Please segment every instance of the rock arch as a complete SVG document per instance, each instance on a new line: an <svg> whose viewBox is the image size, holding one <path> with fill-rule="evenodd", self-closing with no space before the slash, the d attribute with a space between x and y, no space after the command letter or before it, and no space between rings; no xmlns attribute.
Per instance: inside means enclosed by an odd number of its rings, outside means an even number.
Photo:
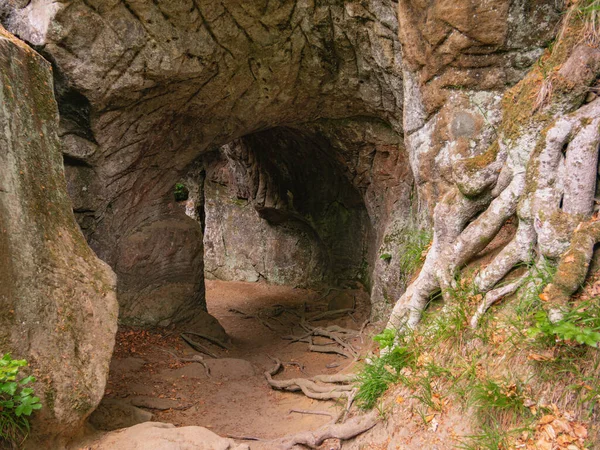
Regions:
<svg viewBox="0 0 600 450"><path fill-rule="evenodd" d="M407 213L411 174L396 167L407 160L401 141L402 84L396 14L393 1L349 2L280 1L247 4L225 1L143 2L127 0L111 2L75 1L58 5L43 1L9 9L5 19L6 26L40 50L54 64L68 179L76 214L91 246L117 272L122 321L144 325L163 324L184 318L191 309L204 308L202 273L203 269L201 229L174 204L171 193L173 185L199 156L244 136L257 136L274 127L296 127L306 133L340 141L336 147L348 147L338 155L342 167L367 195L379 164L387 165L379 182L394 191L403 191L404 210L398 217ZM386 193L379 193L370 207L377 216L391 216L391 201L382 200ZM375 137L374 127L385 128L384 138Z"/></svg>

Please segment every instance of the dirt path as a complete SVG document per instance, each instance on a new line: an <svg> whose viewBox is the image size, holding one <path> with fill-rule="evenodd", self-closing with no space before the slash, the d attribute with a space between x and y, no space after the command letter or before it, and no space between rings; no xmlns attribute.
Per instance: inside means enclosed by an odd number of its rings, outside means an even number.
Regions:
<svg viewBox="0 0 600 450"><path fill-rule="evenodd" d="M181 363L167 352L183 357L199 355L179 338L179 330L141 331L124 328L119 331L106 394L107 398L127 400L152 412L156 421L172 423L178 426L197 425L205 427L222 436L248 436L262 438L274 438L297 432L316 428L328 422L330 417L290 413L290 409L337 411L341 407L332 402L311 400L300 394L274 391L267 385L263 373L274 365L269 355L288 363L278 379L337 373L351 362L339 355L308 352L306 343L294 343L281 339L282 336L304 334L299 325L300 319L293 312L311 314L331 308L335 309L356 302L357 312L332 321L315 322L320 325L334 324L358 330L368 315L368 298L363 291L331 291L326 298L316 301L321 295L314 291L254 283L207 281L207 300L209 312L217 318L232 339L232 349L224 350L201 339L196 339L217 355L217 359L205 358L211 370L211 377L207 377L204 367L197 363ZM255 318L248 318L230 309L262 317L272 330ZM358 337L352 343L359 349L364 345Z"/></svg>

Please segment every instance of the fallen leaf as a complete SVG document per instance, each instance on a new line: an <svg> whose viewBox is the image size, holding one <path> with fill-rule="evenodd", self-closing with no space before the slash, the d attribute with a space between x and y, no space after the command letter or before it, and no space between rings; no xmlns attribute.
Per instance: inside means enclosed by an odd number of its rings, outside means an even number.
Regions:
<svg viewBox="0 0 600 450"><path fill-rule="evenodd" d="M588 434L586 427L580 424L574 424L573 426L573 430L576 436L582 439L583 439L587 438Z"/></svg>
<svg viewBox="0 0 600 450"><path fill-rule="evenodd" d="M551 423L557 418L553 415L545 415L539 420L540 425L544 425L550 423Z"/></svg>

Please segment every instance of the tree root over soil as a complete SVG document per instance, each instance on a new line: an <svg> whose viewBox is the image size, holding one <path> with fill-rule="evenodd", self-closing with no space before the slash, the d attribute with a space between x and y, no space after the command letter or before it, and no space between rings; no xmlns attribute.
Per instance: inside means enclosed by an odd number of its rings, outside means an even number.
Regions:
<svg viewBox="0 0 600 450"><path fill-rule="evenodd" d="M352 374L318 375L311 378L295 378L283 380L276 380L272 377L279 372L283 366L281 362L276 358L272 358L275 363L274 368L264 372L265 377L270 386L275 389L293 392L302 391L304 395L310 398L320 400L333 400L341 398L349 398L355 387L349 383L354 381L356 376Z"/></svg>
<svg viewBox="0 0 600 450"><path fill-rule="evenodd" d="M303 445L312 449L316 448L328 439L333 439L346 440L351 439L373 428L379 421L379 416L377 411L372 411L365 415L356 416L343 423L330 423L314 431L307 431L288 436L282 438L271 442L279 448L283 450L290 450L296 445Z"/></svg>
<svg viewBox="0 0 600 450"><path fill-rule="evenodd" d="M204 368L206 374L209 379L211 376L210 369L206 363L205 363L203 358L199 355L195 355L189 358L183 358L168 350L162 348L158 348L161 350L169 354L173 357L180 362L192 362L201 364Z"/></svg>
<svg viewBox="0 0 600 450"><path fill-rule="evenodd" d="M329 353L338 354L354 361L358 360L360 355L356 349L347 340L361 335L367 322L365 322L359 331L345 328L336 325L332 325L325 327L315 327L309 324L308 321L302 318L300 325L307 332L303 335L299 336L283 336L282 339L291 340L290 344L297 342L305 342L309 344L308 350L314 352ZM331 342L324 344L318 344L314 342L314 337L328 338Z"/></svg>
<svg viewBox="0 0 600 450"><path fill-rule="evenodd" d="M525 280L525 276L505 286L504 279L518 264L561 258L556 277L546 290L546 309L551 321L560 320L571 294L581 285L588 268L593 246L600 239L599 227L591 217L593 212L600 138L600 98L584 103L587 95L600 77L600 49L588 44L585 38L585 23L580 14L566 14L563 32L555 45L521 82L505 93L502 104L502 120L494 129L494 139L486 151L476 156L466 158L460 154L460 146L450 147L453 184L435 207L433 218L434 238L421 271L395 305L387 326L400 334L417 325L432 295L440 291L445 301L452 300L451 289L456 287L455 274L478 255L495 237L507 221L516 215L519 224L515 236L474 279L475 286L484 298L471 322L474 327L489 307L502 298L515 292ZM535 95L545 84L545 79L551 79L555 87L534 106Z"/></svg>
<svg viewBox="0 0 600 450"><path fill-rule="evenodd" d="M320 400L336 400L342 398L347 398L346 405L337 415L326 411L310 410L290 410L291 413L325 415L333 418L330 422L317 430L301 432L278 439L269 441L275 447L288 450L297 445L303 445L310 448L316 448L328 439L348 440L362 434L375 426L379 421L378 411L372 411L365 415L357 416L345 421L352 406L357 389L352 383L355 381L356 376L352 374L319 375L309 378L296 378L284 380L274 380L273 376L281 370L283 364L276 358L271 358L275 363L274 367L264 373L268 383L272 388L282 390L295 392L300 391L309 398Z"/></svg>

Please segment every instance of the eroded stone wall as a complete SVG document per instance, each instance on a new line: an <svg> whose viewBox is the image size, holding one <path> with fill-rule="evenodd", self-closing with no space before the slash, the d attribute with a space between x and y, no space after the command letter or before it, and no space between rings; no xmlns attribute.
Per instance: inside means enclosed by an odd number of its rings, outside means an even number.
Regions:
<svg viewBox="0 0 600 450"><path fill-rule="evenodd" d="M325 284L345 285L353 281L365 282L368 277L368 248L372 240L372 227L361 195L344 173L342 165L335 158L335 151L323 137L289 128L278 128L254 134L223 147L220 158L207 162L207 182L204 190L206 210L206 271L208 275L223 279L265 280L273 283L306 286L317 286Z"/></svg>
<svg viewBox="0 0 600 450"><path fill-rule="evenodd" d="M103 395L117 327L117 307L114 272L91 251L76 223L66 188L58 129L58 113L52 90L52 76L50 66L40 55L0 27L0 353L11 352L15 359L25 358L29 363L28 371L38 378L33 386L44 407L34 414L32 448L60 448L61 440L73 435L82 425L85 419L96 407Z"/></svg>
<svg viewBox="0 0 600 450"><path fill-rule="evenodd" d="M401 235L409 218L426 223L436 202L457 176L468 191L469 171L460 165L463 158L485 152L501 113L500 94L522 76L554 34L559 15L552 0L421 1L417 0L318 1L292 0L246 2L195 0L49 1L24 2L4 0L0 13L9 28L39 48L54 65L68 180L80 224L93 248L118 274L122 321L141 324L166 324L205 308L202 280L202 230L198 221L190 220L172 197L173 186L203 154L246 136L286 126L325 139L346 177L360 194L373 230L366 257L374 303L393 302L403 290L398 265L378 260L380 253L396 254L402 250L393 237ZM287 195L273 196L273 209L280 212ZM260 197L252 198L253 209L261 209Z"/></svg>
<svg viewBox="0 0 600 450"><path fill-rule="evenodd" d="M91 246L117 271L122 320L143 324L168 323L196 308L203 308L203 287L198 280L202 247L184 244L198 238L198 223L189 220L173 200L171 188L200 154L260 130L314 121L323 118L373 117L388 122L400 134L402 84L395 4L392 0L353 1L349 2L292 0L247 2L202 0L124 1L72 1L60 3L43 0L29 3L4 2L4 24L43 51L56 67L58 100L62 111L62 137L68 148L66 161L79 218Z"/></svg>

